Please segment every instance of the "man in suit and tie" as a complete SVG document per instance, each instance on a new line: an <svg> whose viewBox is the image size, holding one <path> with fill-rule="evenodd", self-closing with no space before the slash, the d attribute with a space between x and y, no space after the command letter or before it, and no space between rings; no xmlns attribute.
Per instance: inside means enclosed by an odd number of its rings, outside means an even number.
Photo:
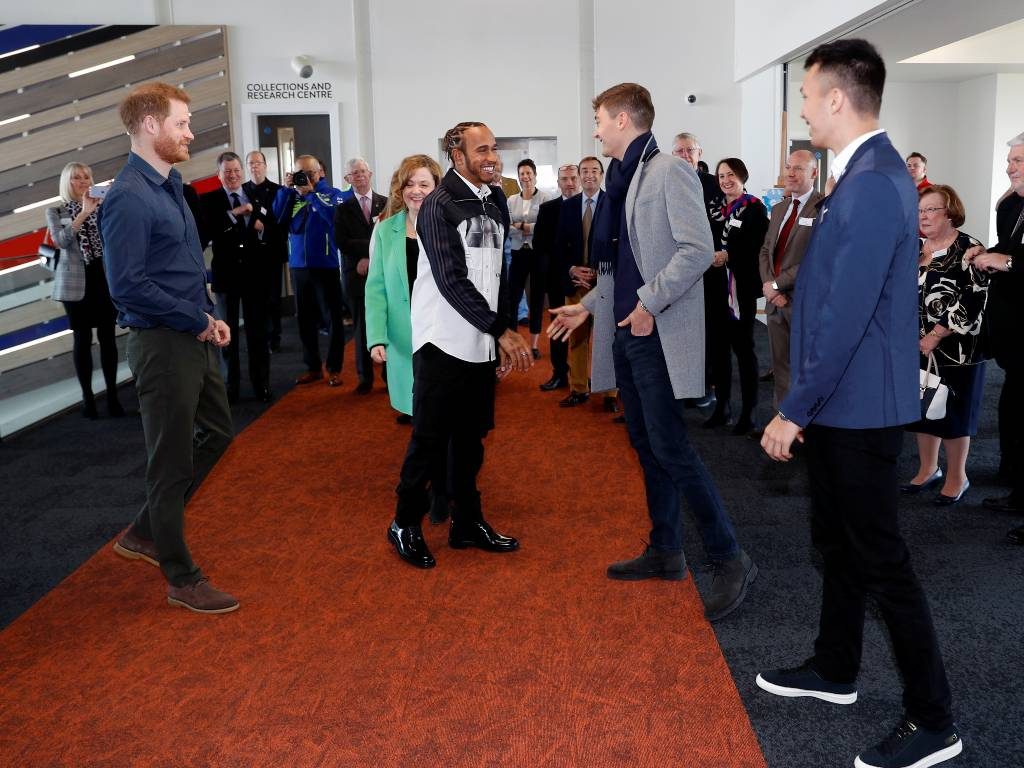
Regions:
<svg viewBox="0 0 1024 768"><path fill-rule="evenodd" d="M762 288L766 301L766 318L774 375L774 407L778 408L788 390L790 374L789 364L791 312L791 299L800 263L810 237L818 203L823 196L813 189L817 174L817 164L814 156L809 150L795 150L787 159L783 175L786 197L772 208L769 226L759 257Z"/></svg>
<svg viewBox="0 0 1024 768"><path fill-rule="evenodd" d="M346 163L346 177L352 185L353 196L334 209L334 227L335 241L342 256L342 271L347 303L352 314L358 384L355 391L359 394L368 394L372 389L374 377L373 363L366 345L365 304L365 287L369 264L369 243L374 225L387 204L387 198L373 191L371 186L372 172L364 159L356 157Z"/></svg>
<svg viewBox="0 0 1024 768"><path fill-rule="evenodd" d="M541 204L534 229L533 248L540 258L546 282L549 307L561 306L565 301L565 289L563 275L568 268L564 255L556 246L560 225L563 203L576 195L579 189L579 167L575 164L566 164L559 167L557 181L561 196ZM551 391L569 386L568 343L552 340L550 344L550 355L552 367L552 377L539 386L542 391Z"/></svg>
<svg viewBox="0 0 1024 768"><path fill-rule="evenodd" d="M565 255L566 267L563 271L565 304L577 304L596 284L597 272L590 260L589 238L602 196L601 186L604 176L604 165L598 158L591 156L582 159L579 165L582 192L565 202L560 223L557 249ZM592 319L588 319L569 336L568 343L570 386L570 394L558 403L562 407L574 407L587 401L590 393L590 372ZM612 403L616 403L614 395L609 394Z"/></svg>
<svg viewBox="0 0 1024 768"><path fill-rule="evenodd" d="M271 269L270 258L261 246L260 239L265 232L263 220L273 217L266 205L250 197L243 187L242 163L238 155L231 151L220 153L217 163L221 187L200 196L203 242L213 245L212 287L231 332L231 342L224 350L227 366L226 387L229 401L236 402L239 396L240 361L239 308L244 312L249 375L255 396L264 402L271 402L273 395L269 383L269 356L266 328L267 289Z"/></svg>
<svg viewBox="0 0 1024 768"><path fill-rule="evenodd" d="M682 398L700 396L704 390L704 333L702 276L714 256L700 185L692 168L667 153L660 153L651 130L655 112L648 90L635 83L621 83L594 97L595 137L602 142L604 155L611 157L600 222L616 228L592 231L591 267L598 271L597 285L578 302L556 309L547 334L560 339L594 316L592 387L597 392L619 387L630 439L643 470L651 528L649 545L639 557L608 566L607 577L620 580L684 580L687 571L682 545L682 499L695 516L713 578L705 602L705 615L712 622L727 616L741 604L758 570L739 545L714 483L688 438Z"/></svg>
<svg viewBox="0 0 1024 768"><path fill-rule="evenodd" d="M793 440L805 441L812 500L811 537L824 562L821 616L813 655L800 667L764 672L756 677L760 688L781 696L808 696L839 704L852 704L856 699L867 596L872 596L889 630L894 654L904 682L904 716L890 735L854 759L859 768L903 768L936 764L958 755L963 749L951 714L951 696L926 597L912 567L909 552L899 530L897 461L903 444L903 425L920 419L918 348L918 194L902 160L878 122L885 77L885 64L869 42L850 38L818 46L805 61L803 116L815 146L835 152L831 175L837 180L831 195L819 202L817 220L800 270L794 299L791 342L792 379L789 391L763 435L761 444L772 460L789 461Z"/></svg>
<svg viewBox="0 0 1024 768"><path fill-rule="evenodd" d="M243 190L253 204L257 223L254 228L261 227L258 244L268 269L268 290L267 321L268 345L271 352L280 352L281 332L281 304L283 284L283 269L287 261L287 233L282 229L273 215L273 202L281 186L266 177L267 167L265 155L258 149L247 153L246 160L250 179L243 184Z"/></svg>

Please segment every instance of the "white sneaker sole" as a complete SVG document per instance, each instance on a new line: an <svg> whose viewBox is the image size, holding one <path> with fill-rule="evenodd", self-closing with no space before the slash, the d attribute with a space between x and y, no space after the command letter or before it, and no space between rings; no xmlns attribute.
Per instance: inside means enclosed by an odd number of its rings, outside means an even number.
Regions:
<svg viewBox="0 0 1024 768"><path fill-rule="evenodd" d="M956 743L944 749L927 756L907 767L908 768L928 768L950 759L960 754L963 749L962 741L958 740ZM855 768L879 768L861 760L860 756L856 756L854 763Z"/></svg>
<svg viewBox="0 0 1024 768"><path fill-rule="evenodd" d="M857 698L857 692L846 694L837 694L820 691L804 689L783 687L769 682L758 673L756 680L757 686L770 693L785 697L813 697L831 703L843 705L855 704Z"/></svg>

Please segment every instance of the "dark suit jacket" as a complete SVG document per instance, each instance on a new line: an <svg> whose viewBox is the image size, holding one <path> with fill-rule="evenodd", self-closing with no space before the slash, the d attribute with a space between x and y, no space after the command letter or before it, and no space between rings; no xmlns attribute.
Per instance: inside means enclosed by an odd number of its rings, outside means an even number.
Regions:
<svg viewBox="0 0 1024 768"><path fill-rule="evenodd" d="M227 193L222 187L200 195L200 206L202 223L199 229L203 245L211 244L213 253L212 268L212 288L215 293L226 293L242 290L248 279L266 273L265 255L260 250L257 234L254 229L255 217L250 214L248 224L242 216L231 221L229 213L233 206Z"/></svg>
<svg viewBox="0 0 1024 768"><path fill-rule="evenodd" d="M790 233L782 258L780 275L774 276L774 261L775 247L780 231L789 215L792 204L792 196L785 197L772 208L768 227L759 256L760 276L762 284L775 281L780 291L790 295L795 285L797 273L811 236L813 223L805 225L800 222L814 221L817 214L817 206L823 195L813 190L804 207L798 209L798 219ZM771 312L775 307L769 303L765 310Z"/></svg>
<svg viewBox="0 0 1024 768"><path fill-rule="evenodd" d="M559 223L556 239L555 249L563 265L562 274L565 296L573 295L577 289L572 283L569 273L570 268L574 266L589 266L596 269L596 265L591 262L590 253L594 232L592 223L591 240L588 244L588 253L584 254L582 218L584 194L581 192L565 201L560 212ZM606 205L607 194L601 189L593 214L593 222L597 220L599 211Z"/></svg>
<svg viewBox="0 0 1024 768"><path fill-rule="evenodd" d="M563 267L560 254L555 251L555 245L558 232L560 213L564 199L559 196L540 205L533 235L533 249L540 259L543 274L553 276L557 281L558 286L557 290L560 294L562 290L562 273Z"/></svg>
<svg viewBox="0 0 1024 768"><path fill-rule="evenodd" d="M794 297L791 337L792 385L779 410L802 427L812 423L849 429L879 428L910 423L920 419L918 329L918 193L903 161L885 133L872 136L857 149L830 196L819 202L817 219L798 276Z"/></svg>
<svg viewBox="0 0 1024 768"><path fill-rule="evenodd" d="M335 242L342 255L342 269L346 272L354 271L359 260L368 258L369 243L374 224L366 222L358 197L354 196L335 207L334 216L334 230ZM371 218L377 218L387 205L387 198L373 191L371 206Z"/></svg>
<svg viewBox="0 0 1024 768"><path fill-rule="evenodd" d="M243 183L243 189L246 195L253 204L254 210L253 216L258 220L263 223L264 229L262 237L258 241L259 245L268 260L273 263L280 264L287 262L288 255L287 248L287 230L280 225L273 213L273 203L277 193L281 186L266 178L262 184L257 185L250 181Z"/></svg>
<svg viewBox="0 0 1024 768"><path fill-rule="evenodd" d="M1011 272L994 272L990 284L984 322L987 350L1004 369L1017 369L1024 365L1017 328L1021 316L1017 304L1024 290L1024 224L1013 234L1013 230L1024 206L1024 197L1012 193L997 206L997 234L999 242L988 249L992 251L1012 255L1014 262Z"/></svg>

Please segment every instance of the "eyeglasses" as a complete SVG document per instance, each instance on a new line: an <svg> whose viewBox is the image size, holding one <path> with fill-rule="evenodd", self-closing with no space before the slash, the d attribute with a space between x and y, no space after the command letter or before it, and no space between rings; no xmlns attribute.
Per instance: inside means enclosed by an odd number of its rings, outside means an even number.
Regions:
<svg viewBox="0 0 1024 768"><path fill-rule="evenodd" d="M687 155L699 152L702 150L699 146L696 146L691 148L684 147L680 147L674 151L679 154L685 154Z"/></svg>
<svg viewBox="0 0 1024 768"><path fill-rule="evenodd" d="M946 206L940 206L942 207L937 207L919 208L919 215L932 214L937 212L946 210Z"/></svg>
<svg viewBox="0 0 1024 768"><path fill-rule="evenodd" d="M557 170L560 171L572 169L578 171L578 166L575 164L566 164L559 166Z"/></svg>

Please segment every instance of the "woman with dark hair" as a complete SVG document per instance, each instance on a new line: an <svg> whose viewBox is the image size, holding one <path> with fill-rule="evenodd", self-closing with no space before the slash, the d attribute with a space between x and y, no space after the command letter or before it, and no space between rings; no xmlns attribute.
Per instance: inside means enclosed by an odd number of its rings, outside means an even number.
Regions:
<svg viewBox="0 0 1024 768"><path fill-rule="evenodd" d="M369 247L370 261L365 288L365 301L367 344L373 362L387 365L387 384L392 407L399 412L398 421L407 424L412 411L413 370L412 365L411 294L416 275L419 252L416 230L416 218L425 197L440 183L441 170L437 162L425 155L413 155L403 159L392 178L388 203L381 219L374 228Z"/></svg>
<svg viewBox="0 0 1024 768"><path fill-rule="evenodd" d="M744 186L749 176L746 166L740 158L725 158L718 163L716 171L724 199L714 217L724 222L722 237L722 250L716 251L711 269L725 269L725 280L716 281L722 289L709 297L708 316L710 355L717 401L715 409L703 426L707 428L725 425L731 416L730 404L732 371L730 349L736 356L740 374L742 410L733 427L733 434L745 435L755 428L753 414L757 403L758 367L753 338L758 298L762 295L758 263L760 250L769 225L769 218L764 204L756 197L747 193Z"/></svg>
<svg viewBox="0 0 1024 768"><path fill-rule="evenodd" d="M102 200L88 194L93 182L92 170L86 165L72 161L63 168L59 183L59 193L63 203L47 209L46 218L49 234L60 253L53 284L53 298L63 303L73 335L73 362L82 393L82 415L93 420L97 415L92 383L93 368L92 343L94 327L100 349L100 360L106 387L107 409L110 416L124 416L124 411L117 397L118 352L115 341L115 324L117 313L109 294L103 263L103 248L96 215Z"/></svg>
<svg viewBox="0 0 1024 768"><path fill-rule="evenodd" d="M919 227L923 235L919 263L919 321L921 368L927 366L929 355L934 355L940 377L949 389L944 419L921 420L907 428L916 433L920 464L916 477L900 488L904 494L916 494L943 481L943 473L938 464L940 443L945 450L946 460L945 480L933 503L939 507L959 503L970 484L965 473L971 437L976 434L984 384L985 364L979 341L990 276L964 259L966 251L980 243L957 229L965 220L964 206L956 192L950 186L933 184L919 190Z"/></svg>
<svg viewBox="0 0 1024 768"><path fill-rule="evenodd" d="M536 164L528 158L518 162L517 171L522 192L507 199L511 223L510 238L512 250L509 278L510 293L509 308L509 326L516 329L518 309L528 277L533 276L530 282L529 303L529 321L533 359L540 358L538 346L546 288L542 266L539 262L532 248L533 230L541 204L547 200L547 196L536 189Z"/></svg>

